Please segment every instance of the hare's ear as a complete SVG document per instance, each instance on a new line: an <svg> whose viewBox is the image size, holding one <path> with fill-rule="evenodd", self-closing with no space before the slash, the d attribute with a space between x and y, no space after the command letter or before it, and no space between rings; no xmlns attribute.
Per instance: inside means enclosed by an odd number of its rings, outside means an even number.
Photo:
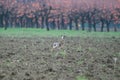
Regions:
<svg viewBox="0 0 120 80"><path fill-rule="evenodd" d="M65 35L62 35L61 38L62 40L65 39Z"/></svg>

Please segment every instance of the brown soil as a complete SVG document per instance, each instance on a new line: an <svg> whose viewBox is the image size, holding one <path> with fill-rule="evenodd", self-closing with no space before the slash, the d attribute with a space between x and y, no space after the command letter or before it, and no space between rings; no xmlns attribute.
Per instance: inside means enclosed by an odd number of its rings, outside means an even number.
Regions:
<svg viewBox="0 0 120 80"><path fill-rule="evenodd" d="M81 75L85 76L90 80L120 80L120 38L114 38L116 37L110 38L82 38L78 37L72 38L74 37L69 37L65 38L64 44L61 48L52 49L52 44L55 42L59 42L59 38L10 38L0 37L0 80L76 80L76 77ZM115 58L117 59L115 62Z"/></svg>

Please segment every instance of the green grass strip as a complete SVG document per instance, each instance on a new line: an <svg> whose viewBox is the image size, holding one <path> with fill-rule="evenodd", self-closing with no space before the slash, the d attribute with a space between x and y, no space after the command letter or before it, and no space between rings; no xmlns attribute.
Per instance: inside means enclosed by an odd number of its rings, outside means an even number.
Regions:
<svg viewBox="0 0 120 80"><path fill-rule="evenodd" d="M5 37L57 37L63 35L65 35L69 37L102 37L102 38L106 37L110 38L108 37L113 37L120 38L120 32L90 32L84 31L78 30L80 31L72 30L53 30L47 31L44 29L29 28L9 28L6 30L5 30L2 28L0 28L0 36Z"/></svg>

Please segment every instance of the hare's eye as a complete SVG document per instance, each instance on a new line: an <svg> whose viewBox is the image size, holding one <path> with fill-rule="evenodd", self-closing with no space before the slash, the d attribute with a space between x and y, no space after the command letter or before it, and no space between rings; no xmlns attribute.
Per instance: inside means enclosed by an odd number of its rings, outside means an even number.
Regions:
<svg viewBox="0 0 120 80"><path fill-rule="evenodd" d="M53 48L55 48L59 46L59 43L53 43Z"/></svg>
<svg viewBox="0 0 120 80"><path fill-rule="evenodd" d="M53 46L57 46L55 43Z"/></svg>

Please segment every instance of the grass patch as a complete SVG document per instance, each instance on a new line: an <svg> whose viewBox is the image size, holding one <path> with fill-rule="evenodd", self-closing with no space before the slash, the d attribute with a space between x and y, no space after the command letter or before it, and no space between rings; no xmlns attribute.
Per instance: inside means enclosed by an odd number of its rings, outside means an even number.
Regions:
<svg viewBox="0 0 120 80"><path fill-rule="evenodd" d="M58 53L63 57L64 58L65 58L66 54L67 56L66 51L62 51Z"/></svg>
<svg viewBox="0 0 120 80"><path fill-rule="evenodd" d="M29 28L9 28L6 30L5 30L2 28L0 28L0 36L9 37L57 37L63 35L65 35L71 37L116 37L116 38L120 37L120 32L90 32L84 31L78 30L80 31L72 30L53 30L47 31L44 29Z"/></svg>
<svg viewBox="0 0 120 80"><path fill-rule="evenodd" d="M78 76L77 75L76 80L89 80L84 76Z"/></svg>

